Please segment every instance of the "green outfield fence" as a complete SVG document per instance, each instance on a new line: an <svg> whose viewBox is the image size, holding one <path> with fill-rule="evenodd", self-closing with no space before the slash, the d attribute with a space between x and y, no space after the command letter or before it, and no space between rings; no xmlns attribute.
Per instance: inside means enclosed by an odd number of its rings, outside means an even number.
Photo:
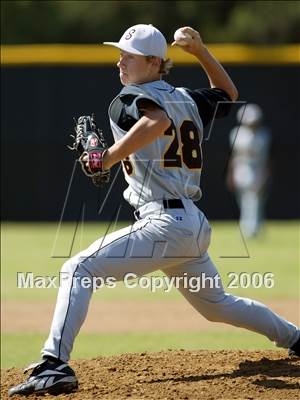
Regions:
<svg viewBox="0 0 300 400"><path fill-rule="evenodd" d="M73 128L73 118L94 112L98 123L112 144L107 111L110 102L121 89L116 66L119 50L98 44L86 45L57 44L37 45L5 45L1 47L2 85L1 119L2 161L1 176L2 180L1 209L3 220L27 220L52 221L77 219L83 204L85 204L85 218L92 220L106 220L111 218L122 199L121 191L126 187L121 173L117 176L113 187L107 186L99 191L87 179L77 167L67 200L66 197L74 164L75 155L68 151L69 136ZM272 133L272 178L267 205L267 217L273 219L299 218L299 146L300 108L299 83L300 45L268 46L257 46L230 44L209 44L208 48L224 65L238 88L240 101L258 103L264 111L265 121ZM233 106L230 116L213 124L210 140L203 142L204 164L201 186L203 191L203 197L199 205L211 219L237 219L238 211L234 200L226 187L224 176L229 155L228 133L236 123L235 113L240 104ZM193 57L174 47L169 47L168 55L174 62L174 67L166 79L171 85L195 88L208 86L207 78ZM132 209L124 202L120 215L121 220L132 219ZM96 213L109 190L108 200L101 216ZM115 166L112 172L113 178L119 171Z"/></svg>

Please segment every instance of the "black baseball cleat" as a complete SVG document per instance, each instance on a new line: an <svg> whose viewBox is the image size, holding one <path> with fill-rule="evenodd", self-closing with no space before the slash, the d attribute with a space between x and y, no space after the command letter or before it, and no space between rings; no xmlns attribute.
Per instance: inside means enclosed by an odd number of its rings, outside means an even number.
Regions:
<svg viewBox="0 0 300 400"><path fill-rule="evenodd" d="M289 356L296 356L300 357L300 337L295 344L289 348L288 352Z"/></svg>
<svg viewBox="0 0 300 400"><path fill-rule="evenodd" d="M25 374L28 370L33 370L28 379L23 383L11 388L8 392L9 396L17 395L29 395L34 393L39 394L44 394L48 393L53 395L57 395L63 393L69 393L78 388L78 381L73 370L65 363L56 359L44 359L41 361L31 365L24 370Z"/></svg>

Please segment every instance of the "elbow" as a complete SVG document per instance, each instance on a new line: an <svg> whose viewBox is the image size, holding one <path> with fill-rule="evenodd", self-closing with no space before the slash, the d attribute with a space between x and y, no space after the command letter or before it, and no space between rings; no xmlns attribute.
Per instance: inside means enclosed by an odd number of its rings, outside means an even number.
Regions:
<svg viewBox="0 0 300 400"><path fill-rule="evenodd" d="M167 115L168 114L164 113L164 116L161 121L162 127L162 131L164 132L169 128L171 124L171 120L170 119Z"/></svg>

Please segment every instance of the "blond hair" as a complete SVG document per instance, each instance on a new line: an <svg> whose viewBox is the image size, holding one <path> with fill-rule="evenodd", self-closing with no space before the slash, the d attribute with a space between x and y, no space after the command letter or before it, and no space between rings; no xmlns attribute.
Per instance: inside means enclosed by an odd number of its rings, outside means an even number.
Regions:
<svg viewBox="0 0 300 400"><path fill-rule="evenodd" d="M170 71L173 66L173 62L172 60L168 58L169 59L163 60L162 61L160 67L159 73L168 75Z"/></svg>
<svg viewBox="0 0 300 400"><path fill-rule="evenodd" d="M158 72L161 74L165 74L165 75L169 74L170 71L173 66L173 64L172 60L168 58L169 59L165 59L167 60L160 59L161 61L160 68ZM155 56L146 56L147 61L151 61L154 58L158 58Z"/></svg>

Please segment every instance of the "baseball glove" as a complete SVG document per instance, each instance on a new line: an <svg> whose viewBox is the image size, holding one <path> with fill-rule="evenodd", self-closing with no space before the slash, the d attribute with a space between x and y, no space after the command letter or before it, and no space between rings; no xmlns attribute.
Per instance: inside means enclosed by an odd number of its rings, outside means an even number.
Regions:
<svg viewBox="0 0 300 400"><path fill-rule="evenodd" d="M92 179L93 183L97 186L101 186L101 184L109 182L110 176L110 170L103 170L103 157L108 147L102 131L97 127L93 113L92 116L80 116L77 121L74 118L75 124L75 135L71 135L75 140L72 146L68 146L68 149L75 150L80 154L79 159L83 172Z"/></svg>

